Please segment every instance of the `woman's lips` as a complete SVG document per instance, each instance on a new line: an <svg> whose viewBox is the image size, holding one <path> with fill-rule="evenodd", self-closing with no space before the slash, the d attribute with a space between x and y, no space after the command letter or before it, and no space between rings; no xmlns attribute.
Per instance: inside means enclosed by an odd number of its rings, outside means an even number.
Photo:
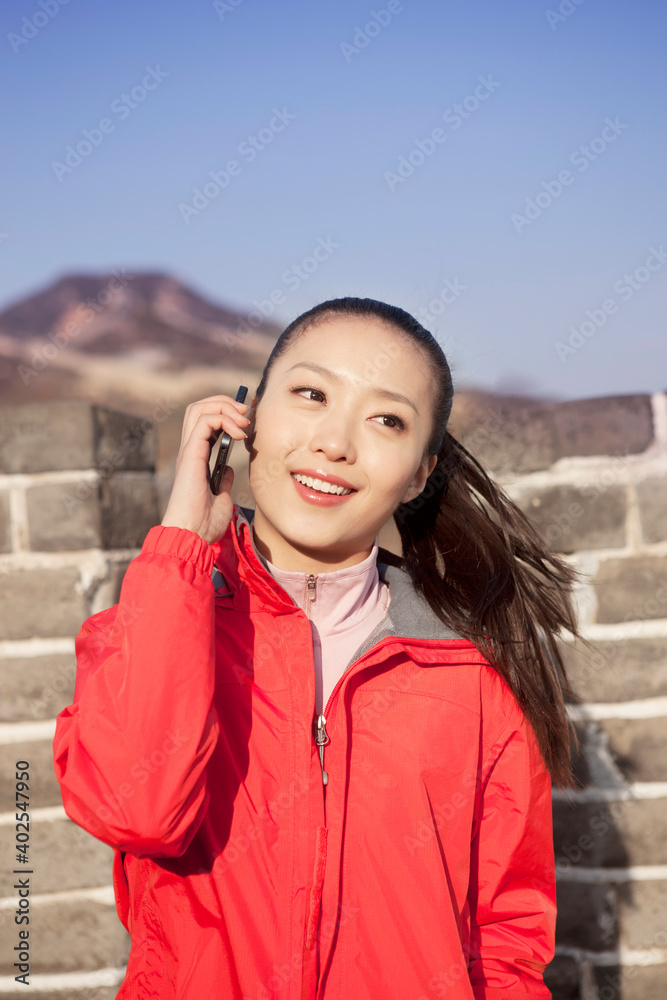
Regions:
<svg viewBox="0 0 667 1000"><path fill-rule="evenodd" d="M300 497L309 502L315 505L326 506L338 505L345 502L355 495L356 491L344 495L328 494L309 487L299 482L294 476L290 476L295 486Z"/></svg>

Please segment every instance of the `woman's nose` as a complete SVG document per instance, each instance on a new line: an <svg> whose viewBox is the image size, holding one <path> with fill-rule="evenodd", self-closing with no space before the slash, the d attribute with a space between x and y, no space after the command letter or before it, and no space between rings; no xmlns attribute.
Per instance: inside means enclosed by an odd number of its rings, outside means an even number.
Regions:
<svg viewBox="0 0 667 1000"><path fill-rule="evenodd" d="M310 442L310 451L315 452L322 451L331 462L345 458L349 463L356 460L356 449L353 432L348 419L340 413L329 412L320 416L312 430Z"/></svg>

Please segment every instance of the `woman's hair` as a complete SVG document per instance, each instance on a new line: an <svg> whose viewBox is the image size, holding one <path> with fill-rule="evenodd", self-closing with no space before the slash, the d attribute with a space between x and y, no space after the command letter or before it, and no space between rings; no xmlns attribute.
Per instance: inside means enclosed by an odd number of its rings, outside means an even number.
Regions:
<svg viewBox="0 0 667 1000"><path fill-rule="evenodd" d="M423 458L437 453L437 462L418 497L397 507L394 517L402 542L404 564L414 584L442 622L473 643L508 684L534 730L544 761L556 786L575 786L570 749L580 747L576 731L568 718L563 693L575 700L555 637L563 627L581 641L571 597L572 586L579 577L576 570L547 547L519 506L489 477L478 462L447 429L453 401L453 383L448 362L436 339L404 309L369 298L346 297L328 300L299 315L281 334L267 361L256 394L258 403L264 394L272 365L308 327L337 316L376 318L409 338L428 357L434 390L432 431Z"/></svg>

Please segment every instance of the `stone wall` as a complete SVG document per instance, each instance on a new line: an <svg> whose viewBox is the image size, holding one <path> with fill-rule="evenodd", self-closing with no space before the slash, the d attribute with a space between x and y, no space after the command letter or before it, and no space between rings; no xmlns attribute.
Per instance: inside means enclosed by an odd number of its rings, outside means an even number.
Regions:
<svg viewBox="0 0 667 1000"><path fill-rule="evenodd" d="M663 996L667 965L667 508L667 396L658 394L517 407L497 402L451 428L531 517L547 541L581 571L577 598L582 629L591 647L578 649L564 636L561 644L578 699L569 708L583 744L577 762L580 790L553 793L559 905L556 957L546 977L556 999L647 1000ZM151 526L162 520L155 488L156 429L152 422L83 403L64 402L0 408L0 815L4 859L0 897L0 991L10 998L24 995L22 985L14 989L17 891L13 869L30 868L31 989L40 1000L113 1000L129 954L129 937L116 916L111 880L112 849L70 822L63 809L51 759L55 715L72 701L75 675L74 639L87 616L117 603L123 575ZM13 809L16 761L30 762L30 865L14 861L15 814ZM380 543L398 551L396 530L390 523L381 532Z"/></svg>

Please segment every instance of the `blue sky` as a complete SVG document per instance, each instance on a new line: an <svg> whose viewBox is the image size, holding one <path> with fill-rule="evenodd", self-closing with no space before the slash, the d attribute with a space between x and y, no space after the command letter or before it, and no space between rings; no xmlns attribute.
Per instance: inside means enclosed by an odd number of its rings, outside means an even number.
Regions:
<svg viewBox="0 0 667 1000"><path fill-rule="evenodd" d="M259 301L281 325L325 298L351 294L384 299L412 312L437 336L449 358L457 387L519 392L562 399L665 390L667 250L665 187L666 6L659 0L579 0L451 3L422 0L315 0L289 3L249 0L227 2L26 0L0 9L4 205L0 217L0 308L72 271L160 269L172 273L209 297L244 311Z"/></svg>

